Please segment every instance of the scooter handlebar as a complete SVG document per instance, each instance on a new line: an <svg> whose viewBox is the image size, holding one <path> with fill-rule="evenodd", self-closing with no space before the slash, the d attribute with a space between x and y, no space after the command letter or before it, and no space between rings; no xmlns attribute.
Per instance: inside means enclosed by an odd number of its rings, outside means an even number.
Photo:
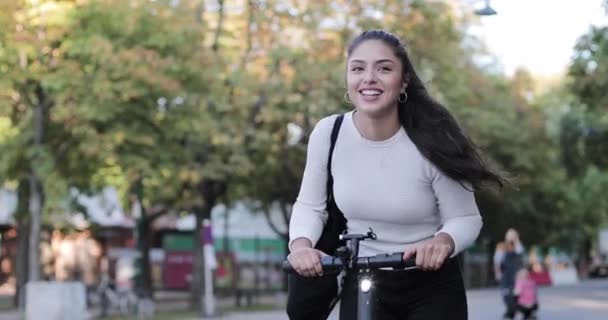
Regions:
<svg viewBox="0 0 608 320"><path fill-rule="evenodd" d="M413 268L416 266L415 262L415 258L411 258L405 261L403 259L403 253L397 252L398 253L386 254L379 254L374 256L362 257L358 257L354 262L353 267L359 269L374 269L387 268L400 269ZM345 262L342 258L331 256L325 256L321 258L321 265L324 273L336 273L346 267ZM282 267L283 271L287 273L294 273L296 272L288 261L284 260Z"/></svg>

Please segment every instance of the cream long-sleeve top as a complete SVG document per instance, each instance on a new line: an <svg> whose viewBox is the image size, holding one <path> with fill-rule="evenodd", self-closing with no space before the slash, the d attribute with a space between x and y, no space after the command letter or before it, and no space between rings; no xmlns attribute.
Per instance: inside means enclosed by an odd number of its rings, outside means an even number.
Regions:
<svg viewBox="0 0 608 320"><path fill-rule="evenodd" d="M351 111L345 115L335 147L331 167L334 178L334 195L336 203L347 220L347 229L349 233L365 234L371 226L378 239L361 241L359 256L367 256L383 253L401 252L414 243L430 238L442 231L451 236L455 244L454 256L472 244L477 237L482 225L482 220L472 192L444 174L420 153L403 128L385 141L372 141L364 138L355 127ZM293 240L303 237L310 239L314 246L320 237L323 227L327 220L326 199L327 165L331 131L337 115L333 115L320 120L310 135L305 169L298 198L294 205L289 227L290 245Z"/></svg>

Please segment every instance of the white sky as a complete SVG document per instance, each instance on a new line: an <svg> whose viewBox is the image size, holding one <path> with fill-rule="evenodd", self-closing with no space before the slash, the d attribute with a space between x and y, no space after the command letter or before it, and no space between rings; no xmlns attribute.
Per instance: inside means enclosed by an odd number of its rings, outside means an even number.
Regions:
<svg viewBox="0 0 608 320"><path fill-rule="evenodd" d="M518 66L523 66L536 75L553 75L561 72L567 67L577 38L587 32L591 25L608 25L608 17L605 13L601 0L492 0L491 5L499 14L493 16L481 17L481 26L470 31L481 37L493 54L497 56L503 66L506 73L511 75Z"/></svg>

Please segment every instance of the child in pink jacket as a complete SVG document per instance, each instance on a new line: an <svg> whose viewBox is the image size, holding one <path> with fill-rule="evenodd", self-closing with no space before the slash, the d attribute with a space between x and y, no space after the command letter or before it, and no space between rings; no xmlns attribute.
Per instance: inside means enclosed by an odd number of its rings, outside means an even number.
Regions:
<svg viewBox="0 0 608 320"><path fill-rule="evenodd" d="M537 286L535 282L530 278L528 270L524 268L520 270L517 274L516 281L514 289L514 295L517 296L517 308L523 315L526 320L536 319L535 312L538 308Z"/></svg>

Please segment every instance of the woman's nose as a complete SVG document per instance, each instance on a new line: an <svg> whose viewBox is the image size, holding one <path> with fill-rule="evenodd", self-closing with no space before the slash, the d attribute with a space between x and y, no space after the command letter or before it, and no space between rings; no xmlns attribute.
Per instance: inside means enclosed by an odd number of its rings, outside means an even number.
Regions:
<svg viewBox="0 0 608 320"><path fill-rule="evenodd" d="M364 83L371 83L375 82L375 74L373 70L370 70L365 72L364 77L363 79Z"/></svg>

